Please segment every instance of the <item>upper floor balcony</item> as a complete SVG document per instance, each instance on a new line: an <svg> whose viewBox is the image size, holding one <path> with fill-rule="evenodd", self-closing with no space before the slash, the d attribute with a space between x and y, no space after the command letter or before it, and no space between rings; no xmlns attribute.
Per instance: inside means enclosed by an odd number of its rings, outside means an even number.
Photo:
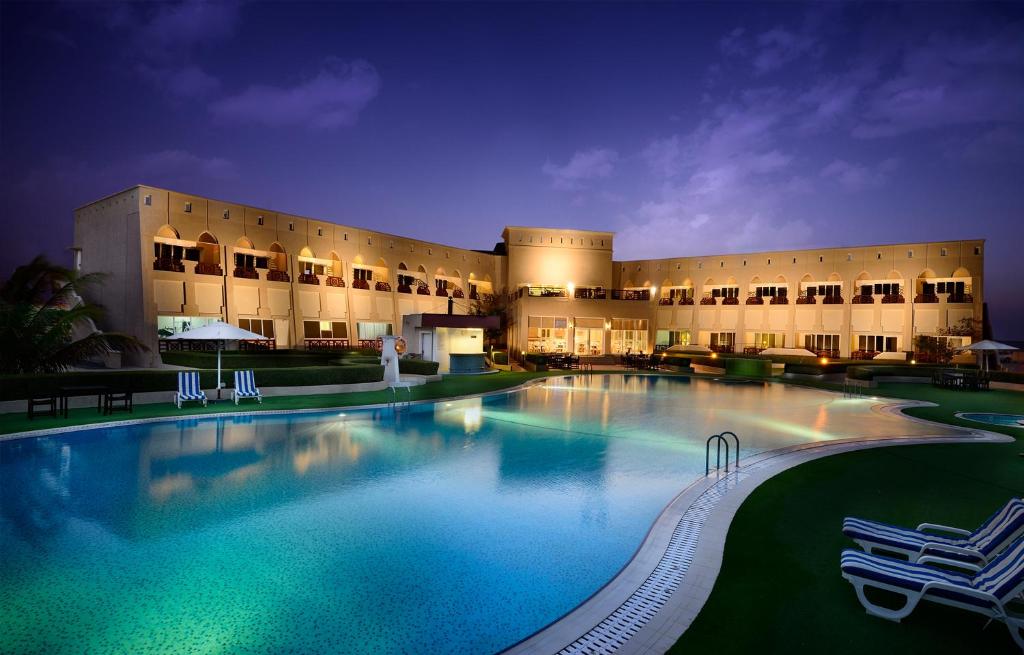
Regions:
<svg viewBox="0 0 1024 655"><path fill-rule="evenodd" d="M259 280L259 273L257 269L253 267L236 266L233 270L232 275L233 277L243 279L248 279Z"/></svg>

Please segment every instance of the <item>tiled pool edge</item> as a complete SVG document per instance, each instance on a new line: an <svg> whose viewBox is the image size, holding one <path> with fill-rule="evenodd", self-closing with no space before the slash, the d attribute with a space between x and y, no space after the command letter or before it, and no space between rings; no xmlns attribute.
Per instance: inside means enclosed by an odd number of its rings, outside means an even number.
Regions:
<svg viewBox="0 0 1024 655"><path fill-rule="evenodd" d="M933 443L996 443L1013 441L1012 437L992 432L937 423L902 414L904 408L934 405L923 401L880 402L872 409L901 416L919 423L962 431L964 436L911 436L805 444L767 452L742 459L740 468L717 477L697 480L684 489L659 516L636 554L617 576L581 605L551 625L504 651L503 655L558 655L613 653L663 653L674 644L693 621L709 597L722 563L725 540L730 523L744 500L765 481L794 466L826 456L870 448Z"/></svg>

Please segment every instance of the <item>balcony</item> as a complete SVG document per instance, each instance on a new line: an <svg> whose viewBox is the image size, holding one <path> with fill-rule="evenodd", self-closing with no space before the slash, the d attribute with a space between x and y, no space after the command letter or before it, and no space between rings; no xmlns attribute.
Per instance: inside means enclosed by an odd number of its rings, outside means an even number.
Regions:
<svg viewBox="0 0 1024 655"><path fill-rule="evenodd" d="M305 349L312 351L337 350L349 348L349 340L346 338L306 338L304 341Z"/></svg>
<svg viewBox="0 0 1024 655"><path fill-rule="evenodd" d="M832 359L836 359L840 357L840 351L837 349L820 349L808 348L807 349L813 351L817 357L823 357Z"/></svg>
<svg viewBox="0 0 1024 655"><path fill-rule="evenodd" d="M533 297L568 297L568 294L565 288L544 286L529 286L520 288L520 296L524 294Z"/></svg>
<svg viewBox="0 0 1024 655"><path fill-rule="evenodd" d="M219 264L197 263L195 267L195 273L201 275L208 275L223 276L223 270Z"/></svg>
<svg viewBox="0 0 1024 655"><path fill-rule="evenodd" d="M770 302L771 305L789 305L788 297L785 295L779 295L777 296L772 296Z"/></svg>
<svg viewBox="0 0 1024 655"><path fill-rule="evenodd" d="M398 284L396 288L397 293L408 294L412 294L412 286L405 284Z"/></svg>
<svg viewBox="0 0 1024 655"><path fill-rule="evenodd" d="M448 297L449 295L447 289L446 289L442 287L437 287L435 291L435 296L442 297Z"/></svg>
<svg viewBox="0 0 1024 655"><path fill-rule="evenodd" d="M895 294L887 294L882 297L881 304L902 304L906 302L904 297L900 292Z"/></svg>
<svg viewBox="0 0 1024 655"><path fill-rule="evenodd" d="M258 269L246 267L235 267L233 271L233 277L243 279L259 279L259 274L257 270Z"/></svg>
<svg viewBox="0 0 1024 655"><path fill-rule="evenodd" d="M802 295L797 297L796 302L797 305L816 304L816 298L817 297L813 296Z"/></svg>
<svg viewBox="0 0 1024 655"><path fill-rule="evenodd" d="M364 279L355 279L352 283L352 288L354 289L369 290L370 286L368 281Z"/></svg>
<svg viewBox="0 0 1024 655"><path fill-rule="evenodd" d="M851 358L855 360L870 360L880 353L879 351L867 350L856 350L851 353Z"/></svg>
<svg viewBox="0 0 1024 655"><path fill-rule="evenodd" d="M319 285L319 277L312 273L300 273L298 277L298 283L302 284L315 285Z"/></svg>
<svg viewBox="0 0 1024 655"><path fill-rule="evenodd" d="M694 305L694 300L692 296L686 297L680 297L678 304L681 305L687 305L691 306Z"/></svg>
<svg viewBox="0 0 1024 655"><path fill-rule="evenodd" d="M842 296L827 296L823 296L822 304L843 304L844 300Z"/></svg>
<svg viewBox="0 0 1024 655"><path fill-rule="evenodd" d="M429 286L424 283L417 284L416 293L418 295L424 295L428 296L431 295L430 291Z"/></svg>
<svg viewBox="0 0 1024 655"><path fill-rule="evenodd" d="M750 295L746 298L745 305L764 305L764 299L762 296Z"/></svg>
<svg viewBox="0 0 1024 655"><path fill-rule="evenodd" d="M343 278L339 276L327 276L326 281L326 285L332 287L341 288L345 288L346 284Z"/></svg>
<svg viewBox="0 0 1024 655"><path fill-rule="evenodd" d="M712 352L717 353L723 353L730 354L734 352L734 346L731 344L713 344L709 346L709 347Z"/></svg>
<svg viewBox="0 0 1024 655"><path fill-rule="evenodd" d="M859 294L852 297L852 304L874 304L874 299L873 295L867 294Z"/></svg>
<svg viewBox="0 0 1024 655"><path fill-rule="evenodd" d="M739 299L736 297L726 297L722 299L722 305L739 305Z"/></svg>
<svg viewBox="0 0 1024 655"><path fill-rule="evenodd" d="M267 281L278 282L290 282L290 278L289 274L285 271L277 270L268 270L267 277Z"/></svg>
<svg viewBox="0 0 1024 655"><path fill-rule="evenodd" d="M939 299L937 295L933 293L930 294L920 293L914 297L914 302L924 304L938 303Z"/></svg>
<svg viewBox="0 0 1024 655"><path fill-rule="evenodd" d="M947 298L947 303L966 303L968 304L973 303L973 295L970 293L950 293Z"/></svg>
<svg viewBox="0 0 1024 655"><path fill-rule="evenodd" d="M745 346L742 354L749 355L758 355L765 349L757 346Z"/></svg>
<svg viewBox="0 0 1024 655"><path fill-rule="evenodd" d="M702 306L711 305L716 305L717 301L715 297L710 296L706 296L701 299L700 303Z"/></svg>
<svg viewBox="0 0 1024 655"><path fill-rule="evenodd" d="M455 287L452 292L452 297L461 299L465 297L464 293L462 289L458 287Z"/></svg>
<svg viewBox="0 0 1024 655"><path fill-rule="evenodd" d="M579 287L574 290L574 298L579 299L601 299L603 300L607 298L607 294L606 290L600 287Z"/></svg>
<svg viewBox="0 0 1024 655"><path fill-rule="evenodd" d="M650 289L624 289L622 290L611 290L611 299L616 300L643 301L650 301Z"/></svg>
<svg viewBox="0 0 1024 655"><path fill-rule="evenodd" d="M168 258L158 258L154 260L153 269L158 271L179 272L183 273L185 269L183 262L178 259Z"/></svg>
<svg viewBox="0 0 1024 655"><path fill-rule="evenodd" d="M383 281L377 281L375 284L375 290L383 292L391 292L391 287L390 283Z"/></svg>
<svg viewBox="0 0 1024 655"><path fill-rule="evenodd" d="M475 289L471 289L470 293L469 294L469 299L471 300L475 300L475 301L480 299L480 294Z"/></svg>
<svg viewBox="0 0 1024 655"><path fill-rule="evenodd" d="M658 302L659 306L669 306L674 304L672 298L668 297L661 297Z"/></svg>

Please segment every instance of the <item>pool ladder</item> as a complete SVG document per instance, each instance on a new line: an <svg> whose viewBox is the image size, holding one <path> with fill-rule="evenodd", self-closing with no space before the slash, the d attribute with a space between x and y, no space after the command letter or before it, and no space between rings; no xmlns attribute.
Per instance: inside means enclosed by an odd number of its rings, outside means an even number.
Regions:
<svg viewBox="0 0 1024 655"><path fill-rule="evenodd" d="M411 386L407 384L398 384L389 386L392 393L392 400L388 403L393 412L397 413L401 407L411 407L412 401L412 397ZM404 388L407 393L407 398L404 402L400 399L398 391L399 388Z"/></svg>
<svg viewBox="0 0 1024 655"><path fill-rule="evenodd" d="M705 476L708 476L710 472L710 451L713 440L716 445L716 471L720 470L721 464L722 446L725 445L725 472L728 473L729 469L729 442L726 438L727 435L732 437L735 447L735 468L739 469L739 440L736 434L730 431L726 431L719 434L712 435L707 439L706 446L706 467Z"/></svg>

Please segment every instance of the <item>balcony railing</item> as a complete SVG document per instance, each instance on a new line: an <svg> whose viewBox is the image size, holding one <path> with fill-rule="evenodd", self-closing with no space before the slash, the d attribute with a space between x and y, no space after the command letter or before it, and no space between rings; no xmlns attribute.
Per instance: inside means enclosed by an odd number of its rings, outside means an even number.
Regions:
<svg viewBox="0 0 1024 655"><path fill-rule="evenodd" d="M735 297L726 297L722 299L722 305L739 305L739 298Z"/></svg>
<svg viewBox="0 0 1024 655"><path fill-rule="evenodd" d="M852 304L874 304L874 299L873 295L869 294L859 294L852 297Z"/></svg>
<svg viewBox="0 0 1024 655"><path fill-rule="evenodd" d="M397 293L408 294L412 294L412 288L410 285L402 284L398 284L396 288Z"/></svg>
<svg viewBox="0 0 1024 655"><path fill-rule="evenodd" d="M440 287L437 287L435 291L435 296L442 297L448 297L449 295L448 291L444 288Z"/></svg>
<svg viewBox="0 0 1024 655"><path fill-rule="evenodd" d="M375 290L385 292L391 292L391 287L390 283L383 281L377 281L375 284Z"/></svg>
<svg viewBox="0 0 1024 655"><path fill-rule="evenodd" d="M244 279L259 279L259 274L256 268L240 267L235 267L233 270L233 277Z"/></svg>
<svg viewBox="0 0 1024 655"><path fill-rule="evenodd" d="M417 295L427 295L427 296L431 295L429 287L424 283L420 283L422 284L417 285L416 292Z"/></svg>
<svg viewBox="0 0 1024 655"><path fill-rule="evenodd" d="M298 283L302 284L315 285L319 285L319 277L312 273L300 273L298 277Z"/></svg>
<svg viewBox="0 0 1024 655"><path fill-rule="evenodd" d="M369 282L364 279L355 279L352 283L352 288L354 289L369 290Z"/></svg>
<svg viewBox="0 0 1024 655"><path fill-rule="evenodd" d="M331 287L344 288L346 284L343 277L337 276L326 276L326 285Z"/></svg>
<svg viewBox="0 0 1024 655"><path fill-rule="evenodd" d="M874 358L881 351L865 350L856 350L851 353L851 358L857 360L870 360Z"/></svg>
<svg viewBox="0 0 1024 655"><path fill-rule="evenodd" d="M765 349L758 346L744 346L743 354L751 355L755 355L759 354Z"/></svg>
<svg viewBox="0 0 1024 655"><path fill-rule="evenodd" d="M278 282L290 282L290 278L289 274L285 271L279 270L268 270L267 277L267 281Z"/></svg>
<svg viewBox="0 0 1024 655"><path fill-rule="evenodd" d="M604 288L596 287L583 287L574 289L574 298L579 299L607 299L607 292Z"/></svg>
<svg viewBox="0 0 1024 655"><path fill-rule="evenodd" d="M560 287L538 286L529 286L520 288L520 296L525 295L523 294L533 297L568 297L567 289Z"/></svg>
<svg viewBox="0 0 1024 655"><path fill-rule="evenodd" d="M887 294L882 297L881 304L902 304L906 302L904 296L899 293L894 294Z"/></svg>
<svg viewBox="0 0 1024 655"><path fill-rule="evenodd" d="M823 296L822 304L843 304L844 300L842 296L838 296L834 295L830 296L826 295L827 296Z"/></svg>
<svg viewBox="0 0 1024 655"><path fill-rule="evenodd" d="M788 296L784 295L779 295L775 296L772 296L770 302L771 305L786 305L789 303Z"/></svg>
<svg viewBox="0 0 1024 655"><path fill-rule="evenodd" d="M210 275L223 276L223 269L219 264L197 263L195 267L195 273L202 275Z"/></svg>
<svg viewBox="0 0 1024 655"><path fill-rule="evenodd" d="M717 353L734 353L734 345L728 344L714 344L709 346L711 351Z"/></svg>
<svg viewBox="0 0 1024 655"><path fill-rule="evenodd" d="M611 290L611 299L616 300L643 301L650 301L650 289L622 289L620 290Z"/></svg>
<svg viewBox="0 0 1024 655"><path fill-rule="evenodd" d="M764 299L762 296L750 295L746 298L746 305L764 305Z"/></svg>
<svg viewBox="0 0 1024 655"><path fill-rule="evenodd" d="M185 268L183 263L181 260L169 258L158 258L154 260L153 266L154 270L160 271L177 272L184 272Z"/></svg>
<svg viewBox="0 0 1024 655"><path fill-rule="evenodd" d="M931 303L938 303L940 298L935 294L928 294L920 293L915 296L914 301L916 303L930 304Z"/></svg>
<svg viewBox="0 0 1024 655"><path fill-rule="evenodd" d="M816 304L816 298L817 297L813 296L802 295L797 297L796 302L797 305L812 304Z"/></svg>
<svg viewBox="0 0 1024 655"><path fill-rule="evenodd" d="M840 351L837 349L818 349L808 348L807 349L813 351L817 357L823 357L835 359L840 357Z"/></svg>
<svg viewBox="0 0 1024 655"><path fill-rule="evenodd" d="M276 350L276 339L272 338L267 338L265 339L259 339L239 340L239 349L243 351L257 351Z"/></svg>
<svg viewBox="0 0 1024 655"><path fill-rule="evenodd" d="M673 299L669 297L661 297L658 302L659 306L673 305Z"/></svg>
<svg viewBox="0 0 1024 655"><path fill-rule="evenodd" d="M465 297L464 291L460 287L455 287L452 292L452 297L461 299Z"/></svg>
<svg viewBox="0 0 1024 655"><path fill-rule="evenodd" d="M947 302L950 303L973 303L973 295L970 293L951 293L948 295Z"/></svg>
<svg viewBox="0 0 1024 655"><path fill-rule="evenodd" d="M717 298L710 296L706 296L701 299L700 303L702 306L709 305L717 305Z"/></svg>
<svg viewBox="0 0 1024 655"><path fill-rule="evenodd" d="M332 350L345 349L349 348L349 339L345 338L306 338L304 342L306 350Z"/></svg>

